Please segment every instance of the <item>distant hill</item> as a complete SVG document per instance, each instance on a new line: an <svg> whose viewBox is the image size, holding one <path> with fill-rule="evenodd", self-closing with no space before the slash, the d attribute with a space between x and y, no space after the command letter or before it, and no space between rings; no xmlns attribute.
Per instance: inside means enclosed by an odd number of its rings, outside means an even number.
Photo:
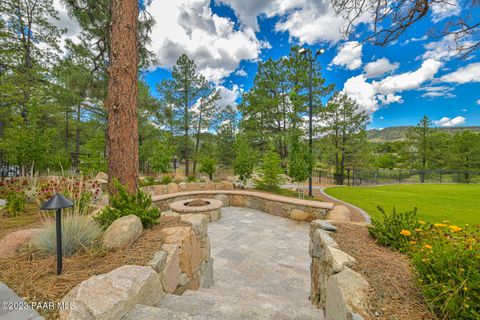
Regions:
<svg viewBox="0 0 480 320"><path fill-rule="evenodd" d="M402 140L406 139L406 134L410 126L397 126L393 127L384 128L380 130L378 129L374 129L368 130L367 135L369 141L376 142ZM463 127L438 128L437 129L444 132L453 133L460 131L466 130L470 130L480 132L480 126L467 126Z"/></svg>

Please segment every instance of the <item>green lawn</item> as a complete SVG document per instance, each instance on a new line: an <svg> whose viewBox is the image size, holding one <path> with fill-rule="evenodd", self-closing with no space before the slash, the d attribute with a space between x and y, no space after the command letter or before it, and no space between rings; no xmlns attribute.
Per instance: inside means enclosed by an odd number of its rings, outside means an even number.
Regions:
<svg viewBox="0 0 480 320"><path fill-rule="evenodd" d="M326 189L326 193L332 196L357 206L365 210L373 218L380 216L377 206L378 204L390 213L394 205L397 210L408 210L417 207L419 218L432 222L440 222L444 220L448 220L456 224L480 224L480 185L454 184L414 184L412 185L399 185L372 187L334 187Z"/></svg>

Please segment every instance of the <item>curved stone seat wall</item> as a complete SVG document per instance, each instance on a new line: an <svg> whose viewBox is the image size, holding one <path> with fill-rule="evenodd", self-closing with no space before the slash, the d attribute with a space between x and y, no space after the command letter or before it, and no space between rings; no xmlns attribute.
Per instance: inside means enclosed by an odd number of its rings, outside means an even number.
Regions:
<svg viewBox="0 0 480 320"><path fill-rule="evenodd" d="M237 190L202 190L200 191L190 191L156 195L152 196L152 201L160 210L165 211L169 209L171 203L176 201L183 200L201 198L211 198L221 200L225 206L230 206L245 207L266 212L270 214L286 218L302 221L311 221L317 219L324 219L328 212L333 209L335 204L316 201L306 200L253 191Z"/></svg>

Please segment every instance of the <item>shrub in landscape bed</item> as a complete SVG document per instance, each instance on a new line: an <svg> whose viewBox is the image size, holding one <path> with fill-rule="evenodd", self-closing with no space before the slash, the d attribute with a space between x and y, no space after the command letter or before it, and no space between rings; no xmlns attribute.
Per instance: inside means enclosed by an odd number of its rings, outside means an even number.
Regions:
<svg viewBox="0 0 480 320"><path fill-rule="evenodd" d="M411 241L412 245L411 255L413 263L418 273L418 278L424 294L429 304L443 316L449 319L480 319L480 226L472 227L468 226L460 227L453 225L449 225L445 222L432 225L426 225L422 228L412 231Z"/></svg>
<svg viewBox="0 0 480 320"><path fill-rule="evenodd" d="M382 213L382 219L372 219L372 225L369 229L369 234L375 238L379 244L390 247L395 250L402 252L406 252L410 247L408 235L410 235L412 230L420 227L420 224L417 219L417 207L410 211L402 212L398 213L394 206L392 214L387 214L384 209L378 206L378 210Z"/></svg>
<svg viewBox="0 0 480 320"><path fill-rule="evenodd" d="M405 253L409 255L417 272L418 281L428 304L443 319L480 319L480 226L462 226L450 225L448 221L432 224L416 219L416 210L400 213L394 211L392 215L386 215L382 209L383 220L373 220L369 232L381 244Z"/></svg>
<svg viewBox="0 0 480 320"><path fill-rule="evenodd" d="M195 175L188 175L187 178L187 182L195 182L197 179Z"/></svg>
<svg viewBox="0 0 480 320"><path fill-rule="evenodd" d="M139 217L144 227L150 227L158 223L158 219L160 215L158 208L152 206L151 196L147 195L140 190L133 194L129 194L123 186L117 181L115 181L115 185L118 192L117 195L113 195L111 199L111 206L105 208L94 218L98 223L105 228L106 228L118 218L129 215L135 215Z"/></svg>
<svg viewBox="0 0 480 320"><path fill-rule="evenodd" d="M77 214L69 213L62 216L62 248L64 256L72 256L80 250L90 247L101 234L101 228L87 216ZM32 240L33 247L44 253L52 254L56 253L56 236L55 219L49 219L44 224L44 229Z"/></svg>
<svg viewBox="0 0 480 320"><path fill-rule="evenodd" d="M8 216L12 217L24 211L26 206L26 196L24 192L22 191L10 191L6 196L6 202L5 209L8 215Z"/></svg>
<svg viewBox="0 0 480 320"><path fill-rule="evenodd" d="M260 169L260 178L255 181L255 185L258 189L267 190L271 191L278 190L280 185L283 181L281 174L284 173L281 167L281 160L278 154L272 149L270 149L264 155Z"/></svg>
<svg viewBox="0 0 480 320"><path fill-rule="evenodd" d="M156 184L155 177L153 176L147 176L142 179L140 179L139 183L140 187L151 186Z"/></svg>
<svg viewBox="0 0 480 320"><path fill-rule="evenodd" d="M173 180L172 176L168 175L164 175L166 176L163 176L161 180L161 184L166 184L164 185L171 183Z"/></svg>

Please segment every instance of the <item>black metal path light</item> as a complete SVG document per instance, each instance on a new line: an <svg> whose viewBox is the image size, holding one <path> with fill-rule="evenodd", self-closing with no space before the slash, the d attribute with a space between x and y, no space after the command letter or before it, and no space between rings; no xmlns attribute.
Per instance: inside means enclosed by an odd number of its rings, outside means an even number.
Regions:
<svg viewBox="0 0 480 320"><path fill-rule="evenodd" d="M309 61L309 186L308 195L310 198L313 197L312 192L312 184L313 158L312 153L313 155L312 149L313 141L312 134L313 128L312 124L313 110L313 105L312 107L313 101L312 85L313 71L313 63L319 55L323 54L325 51L323 48L316 51L314 56L311 51L304 48L300 48L298 53L304 56L305 60Z"/></svg>
<svg viewBox="0 0 480 320"><path fill-rule="evenodd" d="M68 199L61 195L57 193L57 194L44 203L41 207L41 210L56 210L56 233L57 255L57 275L60 275L62 271L62 242L61 219L61 210L64 208L74 207L74 203Z"/></svg>

